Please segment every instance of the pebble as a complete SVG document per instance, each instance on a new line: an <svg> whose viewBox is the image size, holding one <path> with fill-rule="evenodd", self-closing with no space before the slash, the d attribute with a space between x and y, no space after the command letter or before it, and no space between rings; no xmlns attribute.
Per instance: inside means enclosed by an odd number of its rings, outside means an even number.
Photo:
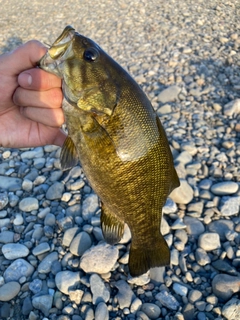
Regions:
<svg viewBox="0 0 240 320"><path fill-rule="evenodd" d="M85 221L86 219L86 221L91 219L99 207L98 198L99 197L95 194L90 194L87 198L83 200L82 209L82 216Z"/></svg>
<svg viewBox="0 0 240 320"><path fill-rule="evenodd" d="M187 296L188 290L189 289L185 286L175 282L173 285L173 289L175 293L181 296Z"/></svg>
<svg viewBox="0 0 240 320"><path fill-rule="evenodd" d="M69 294L69 292L75 289L79 286L80 282L80 276L79 272L66 271L62 271L58 273L57 274L55 278L55 282L58 289L63 293L67 295Z"/></svg>
<svg viewBox="0 0 240 320"><path fill-rule="evenodd" d="M226 197L222 198L222 204L220 209L222 217L223 216L231 216L239 213L240 201L240 197Z"/></svg>
<svg viewBox="0 0 240 320"><path fill-rule="evenodd" d="M203 232L204 234L205 228L203 224L199 219L192 217L185 216L183 220L184 224L186 225L186 229L187 233L195 238L198 238Z"/></svg>
<svg viewBox="0 0 240 320"><path fill-rule="evenodd" d="M107 306L104 302L100 302L97 306L95 312L95 320L108 320L109 318L109 312Z"/></svg>
<svg viewBox="0 0 240 320"><path fill-rule="evenodd" d="M39 310L47 317L49 314L50 310L52 306L53 301L53 297L50 295L49 294L45 295L37 296L33 297L32 301L33 307Z"/></svg>
<svg viewBox="0 0 240 320"><path fill-rule="evenodd" d="M62 194L64 193L64 184L60 182L56 182L52 184L47 191L46 196L47 199L50 200L57 200L62 198Z"/></svg>
<svg viewBox="0 0 240 320"><path fill-rule="evenodd" d="M116 297L119 304L120 309L129 308L135 297L135 295L131 288L126 281L122 280L120 280L115 283L115 286L118 290Z"/></svg>
<svg viewBox="0 0 240 320"><path fill-rule="evenodd" d="M94 305L96 305L101 302L108 302L108 301L110 297L110 293L108 289L106 287L102 279L96 274L92 274L90 277L90 288L93 296L92 297L92 301Z"/></svg>
<svg viewBox="0 0 240 320"><path fill-rule="evenodd" d="M13 221L13 223L15 226L19 226L23 224L24 222L24 221L23 217L21 213L17 213Z"/></svg>
<svg viewBox="0 0 240 320"><path fill-rule="evenodd" d="M80 267L87 273L94 273L103 274L107 273L112 270L118 258L118 250L115 246L111 246L105 243L101 243L103 244L99 244L96 246L91 248L84 253L81 258L80 263Z"/></svg>
<svg viewBox="0 0 240 320"><path fill-rule="evenodd" d="M33 273L34 271L34 267L29 263L25 260L20 258L12 262L9 267L5 270L4 275L3 274L5 282L16 281L20 281L18 280L22 277L26 277L26 278L30 277Z"/></svg>
<svg viewBox="0 0 240 320"><path fill-rule="evenodd" d="M196 302L201 300L202 298L202 292L198 290L190 290L188 296L188 301L193 304Z"/></svg>
<svg viewBox="0 0 240 320"><path fill-rule="evenodd" d="M40 255L49 251L50 251L50 247L48 243L47 242L43 242L41 243L35 247L32 251L32 254L36 256Z"/></svg>
<svg viewBox="0 0 240 320"><path fill-rule="evenodd" d="M240 278L238 277L233 276L225 274L218 274L213 278L212 285L213 293L220 299L224 301L226 301L230 299L234 293L235 293L239 292L240 288L239 284L240 282Z"/></svg>
<svg viewBox="0 0 240 320"><path fill-rule="evenodd" d="M228 232L234 229L234 224L232 221L228 220L220 219L221 220L212 221L207 227L208 231L219 234L221 242L226 240L226 236L227 232Z"/></svg>
<svg viewBox="0 0 240 320"><path fill-rule="evenodd" d="M22 183L22 179L0 175L0 189L5 190L12 191L16 191L21 189Z"/></svg>
<svg viewBox="0 0 240 320"><path fill-rule="evenodd" d="M163 267L155 267L150 269L150 273L149 278L150 276L151 282L152 282L156 284L164 283L165 269L167 268Z"/></svg>
<svg viewBox="0 0 240 320"><path fill-rule="evenodd" d="M32 150L26 151L21 153L21 158L22 160L27 159L39 158L43 157L44 153L43 152L43 148L41 147L37 147Z"/></svg>
<svg viewBox="0 0 240 320"><path fill-rule="evenodd" d="M82 256L84 253L86 251L91 247L92 243L91 237L90 237L88 233L83 231L76 235L71 242L70 248L69 248L71 253L77 256Z"/></svg>
<svg viewBox="0 0 240 320"><path fill-rule="evenodd" d="M211 259L210 258L206 252L206 251L201 248L197 248L196 252L195 253L195 257L198 264L202 266L206 266L205 265L210 263L211 261Z"/></svg>
<svg viewBox="0 0 240 320"><path fill-rule="evenodd" d="M143 303L141 308L141 312L142 311L151 319L155 319L159 318L160 314L161 314L161 310L160 310L159 306L155 305L157 304L149 303Z"/></svg>
<svg viewBox="0 0 240 320"><path fill-rule="evenodd" d="M180 187L177 188L173 190L169 196L175 203L182 204L188 204L193 198L193 190L186 180L182 179L180 179Z"/></svg>
<svg viewBox="0 0 240 320"><path fill-rule="evenodd" d="M17 296L20 291L20 287L21 288L19 283L15 281L11 281L5 284L0 287L0 301L8 301L12 300L15 296Z"/></svg>
<svg viewBox="0 0 240 320"><path fill-rule="evenodd" d="M74 238L74 237L77 233L79 230L79 228L77 227L72 227L74 228L70 228L66 230L65 231L63 236L62 245L64 246L68 246L66 247L70 246L71 243Z"/></svg>
<svg viewBox="0 0 240 320"><path fill-rule="evenodd" d="M222 315L228 320L235 320L239 319L240 313L240 302L238 298L232 298L223 306L222 311Z"/></svg>
<svg viewBox="0 0 240 320"><path fill-rule="evenodd" d="M29 197L22 199L19 203L19 209L22 211L26 212L30 212L36 210L38 210L39 206L38 200L36 198L30 197Z"/></svg>
<svg viewBox="0 0 240 320"><path fill-rule="evenodd" d="M142 305L142 301L138 298L135 298L132 303L130 308L130 312L133 314L135 314L140 310Z"/></svg>
<svg viewBox="0 0 240 320"><path fill-rule="evenodd" d="M9 200L8 201L8 197L7 193L0 193L0 210L1 210L7 205Z"/></svg>
<svg viewBox="0 0 240 320"><path fill-rule="evenodd" d="M45 274L50 272L51 270L51 266L54 261L58 260L58 254L55 250L54 252L49 253L40 263L38 266L38 271L39 273L43 273Z"/></svg>
<svg viewBox="0 0 240 320"><path fill-rule="evenodd" d="M14 232L6 230L1 232L0 233L0 243L4 243L4 244L8 243L12 243L14 239Z"/></svg>
<svg viewBox="0 0 240 320"><path fill-rule="evenodd" d="M159 300L161 304L171 310L177 310L179 306L179 303L172 294L165 290L164 290L160 292L155 296L156 301L157 300Z"/></svg>
<svg viewBox="0 0 240 320"><path fill-rule="evenodd" d="M219 248L221 248L220 238L218 234L219 233L210 233L206 232L206 233L200 235L198 241L198 243L199 247L206 251L210 251L215 250Z"/></svg>
<svg viewBox="0 0 240 320"><path fill-rule="evenodd" d="M231 116L236 115L240 113L240 99L236 99L236 100L231 101L228 103L224 105L224 114L227 116Z"/></svg>
<svg viewBox="0 0 240 320"><path fill-rule="evenodd" d="M17 243L9 243L2 246L2 252L5 258L10 260L14 260L20 258L22 258L28 256L29 252L29 249L24 245Z"/></svg>
<svg viewBox="0 0 240 320"><path fill-rule="evenodd" d="M238 191L239 187L238 183L231 181L227 181L218 183L212 185L211 189L210 189L213 194L218 195L230 195L236 193Z"/></svg>
<svg viewBox="0 0 240 320"><path fill-rule="evenodd" d="M179 93L181 92L181 88L175 85L169 87L168 88L163 90L158 96L158 101L162 103L165 103L177 100L178 98Z"/></svg>

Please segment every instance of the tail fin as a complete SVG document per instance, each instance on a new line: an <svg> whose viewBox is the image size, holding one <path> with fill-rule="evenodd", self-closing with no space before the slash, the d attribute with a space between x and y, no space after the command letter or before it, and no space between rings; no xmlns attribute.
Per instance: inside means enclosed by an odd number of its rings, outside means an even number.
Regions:
<svg viewBox="0 0 240 320"><path fill-rule="evenodd" d="M132 277L143 275L146 272L151 268L155 267L166 266L170 264L170 251L168 246L165 240L160 233L158 240L153 243L151 247L141 247L136 243L132 239L132 244L130 249L129 260L129 270Z"/></svg>

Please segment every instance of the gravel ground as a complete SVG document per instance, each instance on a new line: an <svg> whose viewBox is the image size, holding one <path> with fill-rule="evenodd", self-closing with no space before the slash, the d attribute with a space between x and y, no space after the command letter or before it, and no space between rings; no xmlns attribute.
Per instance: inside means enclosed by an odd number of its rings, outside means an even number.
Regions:
<svg viewBox="0 0 240 320"><path fill-rule="evenodd" d="M122 242L112 248L103 241L100 226L100 211L98 199L89 185L80 167L75 167L68 173L62 173L59 164L60 149L54 146L30 149L0 149L0 319L61 320L149 319L182 320L228 319L237 320L240 316L240 302L238 298L240 278L240 217L240 174L238 168L240 161L240 125L239 121L240 105L240 30L239 26L240 0L198 0L143 1L131 0L99 1L95 3L88 1L56 1L42 2L34 0L13 1L9 0L1 4L1 16L0 53L6 52L33 38L51 44L67 24L71 24L81 33L95 40L114 58L130 72L148 95L159 115L168 135L182 187L172 193L165 206L162 231L171 249L171 268L154 268L149 273L137 278L129 278L127 265L130 236L127 227Z"/></svg>

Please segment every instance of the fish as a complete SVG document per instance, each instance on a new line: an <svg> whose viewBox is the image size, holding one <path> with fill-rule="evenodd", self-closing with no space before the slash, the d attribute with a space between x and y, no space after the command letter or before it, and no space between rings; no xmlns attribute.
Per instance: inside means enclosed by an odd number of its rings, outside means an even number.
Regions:
<svg viewBox="0 0 240 320"><path fill-rule="evenodd" d="M86 176L91 186L101 200L101 226L104 238L107 243L113 245L119 242L123 236L125 223L131 229L131 242L128 265L130 275L134 277L146 273L150 268L170 265L170 253L168 245L160 231L162 210L167 198L171 191L179 186L179 179L175 169L172 155L166 134L160 120L146 95L132 77L96 43L92 40L76 32L74 28L69 25L63 31L39 62L39 67L46 71L56 75L62 79L62 88L64 96L63 110L68 131L68 135L61 150L60 161L62 170L67 170L75 166L79 161Z"/></svg>

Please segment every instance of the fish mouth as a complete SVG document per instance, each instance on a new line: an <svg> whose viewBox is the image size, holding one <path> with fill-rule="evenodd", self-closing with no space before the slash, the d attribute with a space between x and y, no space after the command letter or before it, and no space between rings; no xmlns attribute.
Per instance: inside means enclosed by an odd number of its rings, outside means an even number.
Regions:
<svg viewBox="0 0 240 320"><path fill-rule="evenodd" d="M48 50L46 54L42 57L38 63L38 66L42 69L46 71L56 75L61 78L63 78L63 75L61 70L61 66L63 62L67 59L71 58L74 54L72 48L72 42L76 32L74 28L70 26L67 26L62 33Z"/></svg>

